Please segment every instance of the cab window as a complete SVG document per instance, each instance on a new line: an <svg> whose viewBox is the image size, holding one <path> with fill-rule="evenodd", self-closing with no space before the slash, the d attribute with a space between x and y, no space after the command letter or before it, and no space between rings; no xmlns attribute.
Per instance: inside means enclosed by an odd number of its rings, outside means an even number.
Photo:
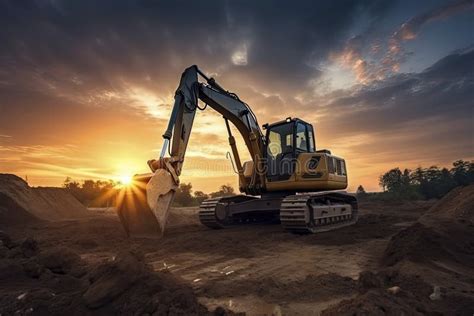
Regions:
<svg viewBox="0 0 474 316"><path fill-rule="evenodd" d="M307 152L308 150L308 141L306 135L306 125L301 123L298 123L297 125L296 136L296 148L300 150L300 151L304 151Z"/></svg>
<svg viewBox="0 0 474 316"><path fill-rule="evenodd" d="M292 124L281 124L283 125L278 125L271 128L268 133L268 139L267 152L269 156L275 157L281 154L285 154L293 152L293 137Z"/></svg>
<svg viewBox="0 0 474 316"><path fill-rule="evenodd" d="M269 139L268 154L272 156L276 156L282 152L281 139L281 135L278 133L274 131L270 131L269 134Z"/></svg>
<svg viewBox="0 0 474 316"><path fill-rule="evenodd" d="M313 130L312 126L307 126L308 130L308 138L309 152L315 152L314 137Z"/></svg>

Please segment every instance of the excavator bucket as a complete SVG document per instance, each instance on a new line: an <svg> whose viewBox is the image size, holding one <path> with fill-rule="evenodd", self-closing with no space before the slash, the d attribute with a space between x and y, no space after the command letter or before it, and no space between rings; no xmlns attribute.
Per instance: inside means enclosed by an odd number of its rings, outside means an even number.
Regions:
<svg viewBox="0 0 474 316"><path fill-rule="evenodd" d="M129 237L160 237L163 235L169 212L170 207L177 187L170 173L164 169L159 169L152 174L143 174L134 176L132 184L122 190L119 194L117 204L117 212L120 220L126 232Z"/></svg>

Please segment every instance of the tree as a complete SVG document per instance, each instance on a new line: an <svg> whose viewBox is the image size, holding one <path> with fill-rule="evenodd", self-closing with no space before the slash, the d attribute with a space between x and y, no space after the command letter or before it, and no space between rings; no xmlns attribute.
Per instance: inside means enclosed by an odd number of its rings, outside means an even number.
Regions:
<svg viewBox="0 0 474 316"><path fill-rule="evenodd" d="M380 184L392 197L402 199L415 199L419 198L419 194L417 188L414 184L412 173L409 169L404 169L403 172L398 168L394 168L383 175L379 179Z"/></svg>
<svg viewBox="0 0 474 316"><path fill-rule="evenodd" d="M220 188L220 192L221 192L226 196L231 195L235 195L234 190L234 188L229 184L225 184L227 185L222 185Z"/></svg>
<svg viewBox="0 0 474 316"><path fill-rule="evenodd" d="M436 188L435 193L435 197L437 198L441 198L450 191L458 185L450 172L447 168L443 168L440 172L434 183L434 184Z"/></svg>
<svg viewBox="0 0 474 316"><path fill-rule="evenodd" d="M457 186L462 185L468 185L474 182L474 163L458 160L453 163L453 168L449 170L446 167L441 169L435 165L428 168L419 167L412 171L405 169L402 173L398 167L391 170L379 177L379 182L383 189L398 198L418 198L421 196L427 199L436 198L441 198L451 190Z"/></svg>
<svg viewBox="0 0 474 316"><path fill-rule="evenodd" d="M68 177L67 177L64 182L63 185L64 188L71 190L76 190L80 188L80 183L76 181L72 180L72 178Z"/></svg>
<svg viewBox="0 0 474 316"><path fill-rule="evenodd" d="M399 168L394 168L387 172L379 178L379 183L382 187L384 191L395 192L399 192L403 182L402 179L402 173Z"/></svg>
<svg viewBox="0 0 474 316"><path fill-rule="evenodd" d="M443 196L456 186L456 184L451 174L446 168L440 169L436 166L432 166L426 169L417 170L417 186L418 190L426 199L439 198Z"/></svg>
<svg viewBox="0 0 474 316"><path fill-rule="evenodd" d="M174 199L175 203L180 206L191 206L193 203L192 189L192 185L191 183L185 184L187 183L181 183L179 187L176 191Z"/></svg>
<svg viewBox="0 0 474 316"><path fill-rule="evenodd" d="M362 197L366 195L367 194L365 190L362 185L358 185L360 186L357 189L356 194L358 197Z"/></svg>
<svg viewBox="0 0 474 316"><path fill-rule="evenodd" d="M213 198L219 197L230 196L235 195L234 190L234 188L229 184L225 184L220 187L219 191L211 193L210 192L210 197Z"/></svg>
<svg viewBox="0 0 474 316"><path fill-rule="evenodd" d="M411 185L411 181L410 170L408 169L404 169L403 173L401 177L401 188L407 188Z"/></svg>
<svg viewBox="0 0 474 316"><path fill-rule="evenodd" d="M69 177L68 177L64 180L63 187L77 199L82 203L83 201L83 195L81 189L80 183L76 181Z"/></svg>
<svg viewBox="0 0 474 316"><path fill-rule="evenodd" d="M474 163L472 162L467 162L462 160L458 160L453 163L453 168L451 169L451 173L455 182L459 185L463 185L464 186L470 184L474 182Z"/></svg>
<svg viewBox="0 0 474 316"><path fill-rule="evenodd" d="M209 195L208 195L201 191L195 191L194 193L194 197L198 205L199 204L200 204L205 200L209 198Z"/></svg>
<svg viewBox="0 0 474 316"><path fill-rule="evenodd" d="M424 182L426 181L425 176L425 169L421 168L423 167L417 167L411 174L411 180L412 184L416 185L420 185Z"/></svg>
<svg viewBox="0 0 474 316"><path fill-rule="evenodd" d="M90 206L103 207L112 205L114 203L116 195L118 194L117 183L112 180L84 180L81 184L74 180L69 177L67 177L63 183L63 187L76 197L83 205Z"/></svg>

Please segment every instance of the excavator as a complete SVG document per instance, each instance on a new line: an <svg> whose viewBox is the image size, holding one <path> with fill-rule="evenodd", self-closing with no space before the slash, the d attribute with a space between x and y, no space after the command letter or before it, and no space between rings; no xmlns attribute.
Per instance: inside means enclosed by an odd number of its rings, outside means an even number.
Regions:
<svg viewBox="0 0 474 316"><path fill-rule="evenodd" d="M117 213L128 236L136 237L163 236L171 204L179 183L179 179L183 166L186 150L197 111L210 107L222 115L228 132L228 139L239 181L239 189L242 194L208 199L200 204L199 219L202 224L213 229L258 222L279 221L284 229L293 233L315 233L327 231L354 224L358 216L358 206L356 197L343 191L347 186L347 171L344 158L333 155L328 149L316 150L314 127L299 118L287 118L271 124L264 124L261 129L251 108L234 93L226 90L211 77L207 76L195 64L184 71L174 97L174 104L167 128L163 136L164 141L159 158L147 161L152 173L134 175L133 186L119 196ZM231 125L241 134L252 160L242 163Z"/></svg>

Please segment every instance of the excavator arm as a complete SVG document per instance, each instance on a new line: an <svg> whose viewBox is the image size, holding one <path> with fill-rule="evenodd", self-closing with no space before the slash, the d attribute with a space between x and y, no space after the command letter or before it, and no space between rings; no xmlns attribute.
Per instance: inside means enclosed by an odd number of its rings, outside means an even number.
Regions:
<svg viewBox="0 0 474 316"><path fill-rule="evenodd" d="M163 135L164 140L159 159L147 161L153 175L136 175L137 192L130 192L121 197L123 201L119 201L118 213L128 235L146 235L157 233L162 236L166 224L168 212L176 190L179 185L179 178L183 165L187 146L189 141L196 112L208 106L223 116L229 136L229 141L240 178L240 184L244 183L246 190L257 190L264 185L263 173L257 171L261 166L264 142L264 138L255 116L247 104L240 100L236 94L226 91L212 78L208 77L195 66L191 66L184 71L175 94L175 99L167 129ZM231 132L229 121L236 127L245 142L253 161L254 170L250 181L244 178L242 165L234 137ZM203 108L199 106L199 100L204 104ZM199 76L203 78L204 82L198 81ZM146 199L146 203L142 200L144 195ZM168 151L170 157L165 157Z"/></svg>
<svg viewBox="0 0 474 316"><path fill-rule="evenodd" d="M255 116L247 104L240 100L236 94L224 90L213 78L209 78L194 65L185 70L181 77L180 83L175 95L175 100L167 129L163 135L164 141L159 159L149 161L148 164L153 172L159 169L168 169L177 183L180 175L196 112L208 106L223 115L229 135L229 141L239 174L242 178L242 166L234 138L230 130L229 121L235 126L243 138L256 167L261 160L263 151L263 136ZM252 185L256 186L263 185L263 181L256 176ZM198 82L198 76L205 78L205 82ZM205 107L199 107L198 100L203 102ZM166 151L170 152L170 157L165 159ZM254 171L257 176L257 168Z"/></svg>

